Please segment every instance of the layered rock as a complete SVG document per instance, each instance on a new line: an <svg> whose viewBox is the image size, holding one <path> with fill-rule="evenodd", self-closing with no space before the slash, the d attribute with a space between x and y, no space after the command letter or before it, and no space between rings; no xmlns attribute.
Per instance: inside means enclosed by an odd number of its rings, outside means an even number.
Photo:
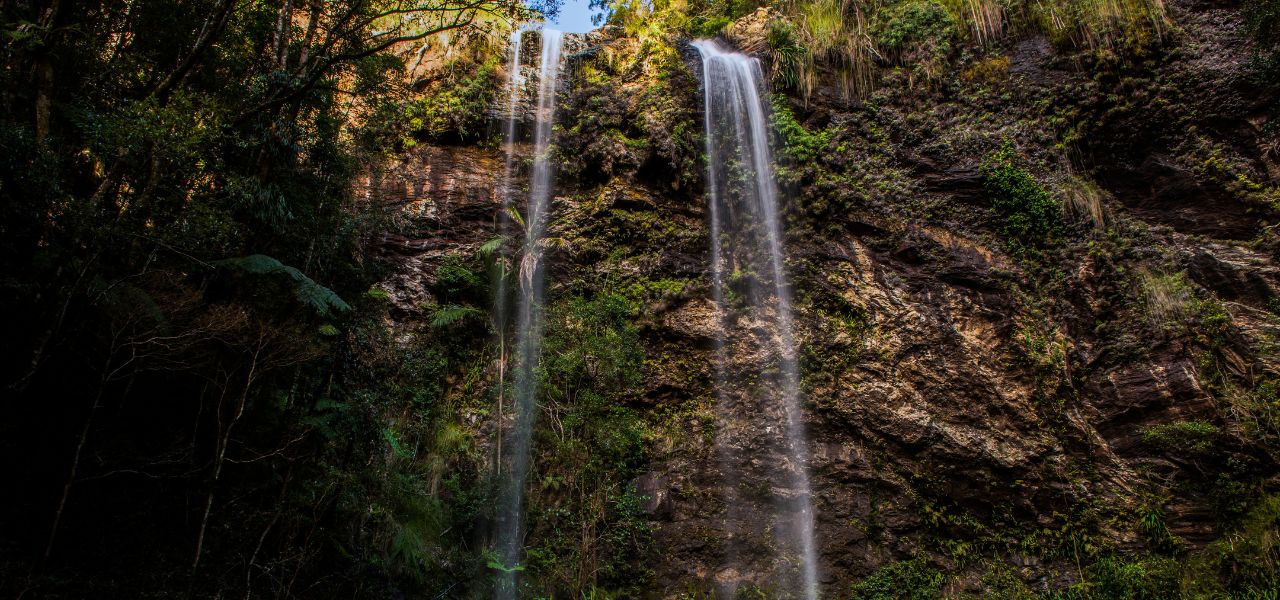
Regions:
<svg viewBox="0 0 1280 600"><path fill-rule="evenodd" d="M908 90L890 75L868 105L791 104L805 122L831 132L817 162L789 166L788 267L794 277L823 584L832 596L886 563L922 555L941 567L976 573L979 555L1002 562L1033 587L1050 588L1079 580L1079 559L1060 550L1072 534L1087 537L1092 552L1148 553L1162 543L1137 524L1136 511L1155 506L1182 547L1191 551L1221 536L1223 520L1207 484L1225 475L1224 460L1251 464L1240 480L1263 481L1275 473L1274 457L1242 412L1258 385L1277 375L1275 296L1280 282L1263 197L1277 185L1256 145L1256 115L1267 98L1245 99L1238 22L1216 7L1174 2L1175 17L1185 30L1133 75L1159 84L1147 99L1154 107L1177 95L1196 111L1113 104L1108 72L1080 67L1088 55L1066 55L1041 37L1014 41L991 52L1008 58L1008 72L929 90ZM770 522L759 517L767 506L788 506L787 491L771 484L780 427L760 429L761 415L774 414L768 399L713 390L716 338L725 336L728 378L768 376L776 358L748 342L774 333L738 312L721 321L710 299L704 196L688 172L697 151L685 129L700 107L692 76L676 64L662 89L670 102L650 103L639 91L659 84L643 68L618 68L636 45L624 37L599 34L572 60L624 92L608 94L601 83L572 77L558 134L562 165L553 209L550 296L590 295L610 285L679 280L679 290L646 299L637 318L647 356L644 383L630 402L651 419L645 473L634 482L653 527L654 597L672 597L689 590L769 589ZM384 286L406 316L428 302L432 266L448 254L470 254L493 234L502 157L487 147L421 147L370 185L397 213L398 232L386 234L379 247L400 266ZM1031 252L1002 235L984 180L984 159L1008 139L1059 203L1069 204L1081 179L1097 181L1096 206L1068 220L1062 240ZM1222 432L1213 463L1177 455L1148 436L1162 425L1205 422ZM1057 132L1044 129L1048 101L1089 136L1074 160L1061 149ZM1181 285L1174 320L1152 318L1152 285ZM1227 172L1258 183L1244 192L1224 179ZM749 38L767 12L733 30ZM984 585L976 574L956 585L979 590ZM745 468L729 477L726 452ZM1198 168L1206 156L1217 156L1222 168Z"/></svg>

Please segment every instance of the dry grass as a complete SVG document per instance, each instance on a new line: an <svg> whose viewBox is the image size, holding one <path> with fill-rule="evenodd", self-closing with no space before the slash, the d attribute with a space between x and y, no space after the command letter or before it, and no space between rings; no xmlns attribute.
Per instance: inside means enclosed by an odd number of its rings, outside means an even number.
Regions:
<svg viewBox="0 0 1280 600"><path fill-rule="evenodd" d="M1143 297L1143 307L1149 322L1158 329L1165 330L1184 324L1194 317L1194 290L1184 273L1156 274L1142 269L1138 275Z"/></svg>
<svg viewBox="0 0 1280 600"><path fill-rule="evenodd" d="M845 100L860 97L872 89L874 58L878 55L868 31L868 17L863 7L853 0L798 0L792 7L791 13L796 15L798 43L804 50L796 60L794 67L797 88L806 99L816 91L819 78L819 69L823 66L833 69L836 75L838 92Z"/></svg>
<svg viewBox="0 0 1280 600"><path fill-rule="evenodd" d="M962 71L961 75L966 81L977 82L994 82L1007 79L1009 75L1010 60L1008 56L1002 55L977 61L969 67Z"/></svg>
<svg viewBox="0 0 1280 600"><path fill-rule="evenodd" d="M1078 220L1090 222L1097 231L1105 229L1109 220L1104 204L1108 194L1092 181L1084 177L1068 172L1062 179L1060 186L1060 192L1064 198L1064 206L1071 217Z"/></svg>
<svg viewBox="0 0 1280 600"><path fill-rule="evenodd" d="M1037 0L1028 7L1031 20L1058 42L1093 49L1127 46L1138 47L1162 40L1169 34L1172 26L1164 0L1078 0L1047 2Z"/></svg>
<svg viewBox="0 0 1280 600"><path fill-rule="evenodd" d="M968 32L972 39L982 45L987 45L1004 35L1006 28L1006 18L1004 8L995 0L945 0L943 4L957 21L967 25Z"/></svg>
<svg viewBox="0 0 1280 600"><path fill-rule="evenodd" d="M835 79L838 93L846 100L861 97L873 89L877 62L883 62L882 52L868 31L878 12L890 5L882 0L867 2L856 0L790 0L780 10L778 37L770 33L769 48L776 76L807 99L816 92L820 81ZM962 27L965 36L976 44L987 46L1006 36L1010 30L1036 30L1046 32L1056 43L1091 49L1118 49L1123 47L1137 52L1166 38L1173 28L1164 0L1038 0L1010 5L999 0L937 0Z"/></svg>

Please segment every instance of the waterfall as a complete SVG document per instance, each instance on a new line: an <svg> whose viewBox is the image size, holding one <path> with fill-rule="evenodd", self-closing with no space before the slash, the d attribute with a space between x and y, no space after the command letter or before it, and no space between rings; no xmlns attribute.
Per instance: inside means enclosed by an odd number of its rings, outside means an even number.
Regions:
<svg viewBox="0 0 1280 600"><path fill-rule="evenodd" d="M502 204L497 219L497 229L504 249L512 233L512 220L510 213L514 200L513 174L517 142L517 125L521 117L517 111L522 90L525 82L520 70L523 34L532 27L527 24L513 29L510 38L510 55L508 89L508 103L504 126L504 174L500 191ZM506 387L509 298L508 279L510 271L510 263L505 255L497 256L493 277L494 291L494 304L493 321L497 339L498 351L496 366L498 376L497 389L497 421L499 432L504 421L505 393ZM495 473L500 475L502 462L502 440L500 435L496 437L495 452Z"/></svg>
<svg viewBox="0 0 1280 600"><path fill-rule="evenodd" d="M814 515L808 471L808 446L800 404L799 375L790 292L787 283L777 190L773 172L765 106L762 100L763 76L758 60L727 50L711 39L693 42L702 59L709 202L713 296L723 323L728 324L730 307L726 297L726 266L734 267L735 279L747 280L752 318L771 323L773 336L760 342L773 347L778 363L772 398L762 398L760 410L747 410L751 415L768 415L781 408L785 428L779 444L784 463L772 473L793 496L787 507L775 509L780 546L800 556L799 581L791 584L809 600L818 598L816 542L814 536ZM717 345L716 383L718 404L728 402L732 383L725 367L731 358L723 327ZM755 423L751 429L771 432L773 423Z"/></svg>
<svg viewBox="0 0 1280 600"><path fill-rule="evenodd" d="M532 428L536 412L536 370L542 340L543 242L552 190L553 166L549 158L562 44L562 32L543 28L534 134L534 153L530 181L530 192L523 216L525 236L518 270L519 294L516 335L515 396L514 423L508 435L507 468L500 500L497 533L497 551L504 567L498 575L495 595L502 600L516 598L516 565L521 561L524 489L529 469ZM514 146L514 124L509 124L509 132ZM518 66L518 55L512 61Z"/></svg>

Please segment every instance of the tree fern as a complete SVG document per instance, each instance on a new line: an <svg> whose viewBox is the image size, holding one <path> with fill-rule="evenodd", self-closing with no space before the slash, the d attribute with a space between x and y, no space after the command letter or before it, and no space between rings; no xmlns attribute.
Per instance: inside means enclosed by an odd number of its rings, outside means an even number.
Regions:
<svg viewBox="0 0 1280 600"><path fill-rule="evenodd" d="M296 299L311 307L320 315L327 316L337 312L347 312L352 308L332 290L317 283L295 268L283 264L275 258L259 254L216 261L215 266L234 269L257 275L286 276L291 278Z"/></svg>
<svg viewBox="0 0 1280 600"><path fill-rule="evenodd" d="M507 209L507 213L510 218L518 224L519 224L521 228L526 228L526 224L524 219L520 212L513 206L509 206Z"/></svg>
<svg viewBox="0 0 1280 600"><path fill-rule="evenodd" d="M498 252L506 241L506 236L498 236L489 240L480 246L477 253L483 258L489 258Z"/></svg>
<svg viewBox="0 0 1280 600"><path fill-rule="evenodd" d="M485 316L485 312L480 309L471 306L459 305L445 305L437 309L433 315L431 323L432 327L437 328L442 328L451 326L465 320L473 318L481 318Z"/></svg>

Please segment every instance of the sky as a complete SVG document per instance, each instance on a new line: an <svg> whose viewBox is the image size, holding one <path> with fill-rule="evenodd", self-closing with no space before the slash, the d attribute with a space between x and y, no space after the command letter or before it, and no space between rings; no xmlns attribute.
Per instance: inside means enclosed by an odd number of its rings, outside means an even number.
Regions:
<svg viewBox="0 0 1280 600"><path fill-rule="evenodd" d="M590 31L594 28L591 21L592 12L589 7L589 0L564 0L559 12L558 18L552 22L552 27L570 33L578 33Z"/></svg>

